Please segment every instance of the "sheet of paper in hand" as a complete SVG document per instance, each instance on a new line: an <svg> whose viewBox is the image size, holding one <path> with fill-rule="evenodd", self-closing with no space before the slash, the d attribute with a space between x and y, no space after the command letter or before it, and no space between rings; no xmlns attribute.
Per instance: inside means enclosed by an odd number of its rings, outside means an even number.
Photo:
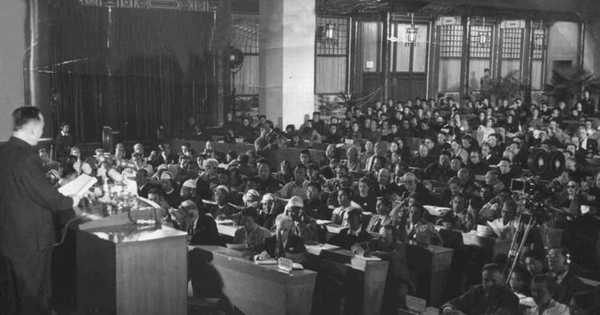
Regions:
<svg viewBox="0 0 600 315"><path fill-rule="evenodd" d="M59 188L58 191L65 196L69 196L76 195L80 196L86 192L97 182L97 178L84 174L82 174L74 180Z"/></svg>

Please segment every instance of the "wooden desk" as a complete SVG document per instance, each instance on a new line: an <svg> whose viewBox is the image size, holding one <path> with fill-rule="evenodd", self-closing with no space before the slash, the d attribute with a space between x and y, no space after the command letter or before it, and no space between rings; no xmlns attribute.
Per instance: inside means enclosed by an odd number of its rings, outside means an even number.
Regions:
<svg viewBox="0 0 600 315"><path fill-rule="evenodd" d="M509 239L493 238L485 237L470 233L462 233L463 237L463 241L464 245L470 246L474 246L478 247L483 248L486 253L490 256L490 261L494 257L499 254L508 254L509 250L510 250L511 240Z"/></svg>
<svg viewBox="0 0 600 315"><path fill-rule="evenodd" d="M309 258L316 261L316 268L319 272L317 283L322 284L331 279L331 273L342 272L338 275L344 278L338 280L350 287L345 287L342 294L345 294L345 308L349 314L378 315L380 313L388 267L389 262L378 260L369 260L355 257L350 251L338 248L332 249L322 249L320 245L307 245L307 251ZM329 294L329 292L323 292L326 288L318 287L321 296ZM324 300L321 303L330 301ZM331 247L327 243L326 247Z"/></svg>
<svg viewBox="0 0 600 315"><path fill-rule="evenodd" d="M100 227L76 231L77 273L77 314L118 314L126 315L139 314L187 314L187 233L172 229L164 226L155 230L129 224L120 226Z"/></svg>
<svg viewBox="0 0 600 315"><path fill-rule="evenodd" d="M429 306L440 307L444 302L447 276L449 272L453 256L454 250L452 249L439 246L431 245L424 247L408 244L406 246L408 264L412 274L416 277L417 292L417 296L427 300Z"/></svg>
<svg viewBox="0 0 600 315"><path fill-rule="evenodd" d="M276 265L257 265L253 262L241 257L241 252L217 246L193 246L212 255L212 263L219 272L223 280L225 293L231 300L234 305L247 315L283 315L310 315L317 273L309 270L295 270L289 275L278 271ZM166 314L177 314L172 312Z"/></svg>

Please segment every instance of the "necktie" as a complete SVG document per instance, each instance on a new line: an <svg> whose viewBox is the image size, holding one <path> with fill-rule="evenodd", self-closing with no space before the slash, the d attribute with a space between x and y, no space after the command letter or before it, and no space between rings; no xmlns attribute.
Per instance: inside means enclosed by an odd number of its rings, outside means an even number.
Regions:
<svg viewBox="0 0 600 315"><path fill-rule="evenodd" d="M275 257L277 258L281 257L285 257L285 250L282 242L278 239L277 240L277 246L275 252Z"/></svg>
<svg viewBox="0 0 600 315"><path fill-rule="evenodd" d="M193 235L194 233L194 224L192 223L188 225L188 230L187 228L188 235Z"/></svg>

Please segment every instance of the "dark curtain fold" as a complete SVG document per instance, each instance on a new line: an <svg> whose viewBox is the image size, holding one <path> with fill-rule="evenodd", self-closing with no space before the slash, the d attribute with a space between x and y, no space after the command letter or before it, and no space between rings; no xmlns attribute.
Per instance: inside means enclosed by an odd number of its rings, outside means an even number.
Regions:
<svg viewBox="0 0 600 315"><path fill-rule="evenodd" d="M157 129L161 124L166 131L177 131L186 117L193 115L206 124L206 116L216 81L212 74L213 56L212 49L214 17L213 13L160 10L139 10L81 6L74 0L52 2L50 10L51 27L50 60L47 71L51 76L54 113L57 121L71 122L77 142L99 142L102 126L108 125L120 133L116 140L124 141L155 139Z"/></svg>

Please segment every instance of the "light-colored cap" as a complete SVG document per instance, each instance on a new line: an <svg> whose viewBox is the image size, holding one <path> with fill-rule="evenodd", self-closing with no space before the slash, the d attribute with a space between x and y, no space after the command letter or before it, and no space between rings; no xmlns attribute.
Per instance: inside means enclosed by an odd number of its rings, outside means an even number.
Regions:
<svg viewBox="0 0 600 315"><path fill-rule="evenodd" d="M222 190L226 191L226 192L228 195L230 191L228 187L224 185L220 185L216 187L215 190L215 191Z"/></svg>
<svg viewBox="0 0 600 315"><path fill-rule="evenodd" d="M167 171L166 171L162 173L160 177L161 180L173 179L173 176L171 172Z"/></svg>
<svg viewBox="0 0 600 315"><path fill-rule="evenodd" d="M271 193L265 193L267 194L263 195L262 200L263 203L267 202L269 200L274 201L275 199Z"/></svg>
<svg viewBox="0 0 600 315"><path fill-rule="evenodd" d="M296 196L293 196L288 202L286 206L286 208L291 207L304 207L304 205L303 201L300 197Z"/></svg>
<svg viewBox="0 0 600 315"><path fill-rule="evenodd" d="M191 189L196 189L196 181L192 179L188 179L190 180L186 180L183 184L182 187L193 188Z"/></svg>
<svg viewBox="0 0 600 315"><path fill-rule="evenodd" d="M252 196L256 198L257 199L261 198L260 197L260 193L257 191L253 189L249 189L246 193L246 197L247 199Z"/></svg>
<svg viewBox="0 0 600 315"><path fill-rule="evenodd" d="M157 167L157 171L162 170L168 170L168 168L167 164L162 164Z"/></svg>

